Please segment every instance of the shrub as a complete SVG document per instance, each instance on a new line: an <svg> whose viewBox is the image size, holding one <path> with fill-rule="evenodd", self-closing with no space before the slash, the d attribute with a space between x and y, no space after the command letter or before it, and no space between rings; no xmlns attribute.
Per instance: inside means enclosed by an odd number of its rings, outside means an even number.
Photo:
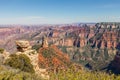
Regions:
<svg viewBox="0 0 120 80"><path fill-rule="evenodd" d="M115 76L117 75L111 74L111 75L104 72L99 72L95 71L93 72L89 71L81 70L74 71L73 69L69 69L65 71L63 70L64 71L61 70L57 72L59 73L50 73L50 80L120 80L120 76Z"/></svg>
<svg viewBox="0 0 120 80"><path fill-rule="evenodd" d="M4 49L2 48L0 48L0 53L3 53L4 51Z"/></svg>
<svg viewBox="0 0 120 80"><path fill-rule="evenodd" d="M10 67L17 68L21 70L26 72L30 72L33 73L34 72L33 65L31 63L29 58L24 54L16 55L17 54L13 54L9 56L11 57L5 61L5 65L9 65Z"/></svg>
<svg viewBox="0 0 120 80"><path fill-rule="evenodd" d="M37 51L43 46L39 44L38 45L34 45L33 44L32 49L35 49Z"/></svg>
<svg viewBox="0 0 120 80"><path fill-rule="evenodd" d="M9 67L4 66L0 66L0 80L43 80L41 77L35 74L33 74L26 72L21 71L18 69L13 69Z"/></svg>

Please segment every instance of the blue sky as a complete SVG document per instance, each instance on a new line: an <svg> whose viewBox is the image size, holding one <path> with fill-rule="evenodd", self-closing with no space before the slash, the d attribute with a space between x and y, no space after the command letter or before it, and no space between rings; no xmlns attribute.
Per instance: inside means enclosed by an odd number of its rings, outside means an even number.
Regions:
<svg viewBox="0 0 120 80"><path fill-rule="evenodd" d="M51 24L68 23L85 22L119 22L120 20L120 0L0 0L0 24Z"/></svg>

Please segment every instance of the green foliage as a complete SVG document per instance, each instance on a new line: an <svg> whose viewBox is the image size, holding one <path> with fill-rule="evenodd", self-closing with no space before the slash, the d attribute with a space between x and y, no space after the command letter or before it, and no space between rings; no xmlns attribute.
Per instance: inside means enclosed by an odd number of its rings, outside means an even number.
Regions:
<svg viewBox="0 0 120 80"><path fill-rule="evenodd" d="M2 48L0 48L0 53L3 53L4 51L4 49Z"/></svg>
<svg viewBox="0 0 120 80"><path fill-rule="evenodd" d="M65 71L66 70L58 70L58 72L56 73L51 72L49 73L50 77L50 80L120 80L120 76L119 75L117 76L113 74L108 74L104 72L100 72L94 71L94 72L82 70L80 69L76 70L75 71L73 67L69 68L69 69ZM23 72L19 70L8 68L10 69L5 69L5 67L1 67L0 65L0 80L43 80L41 77L34 74L26 73L28 72Z"/></svg>
<svg viewBox="0 0 120 80"><path fill-rule="evenodd" d="M55 68L60 69L64 67L65 68L69 67L69 63L70 65L71 63L65 54L64 54L58 49L54 47L47 47L49 48L44 48L40 50L40 54L44 57L42 58L42 57L40 58L43 59L43 61L41 60L41 62L39 62L39 67L52 69Z"/></svg>
<svg viewBox="0 0 120 80"><path fill-rule="evenodd" d="M33 74L21 71L17 69L13 69L9 67L8 69L6 66L0 66L0 80L44 80L39 76L38 76L35 74Z"/></svg>
<svg viewBox="0 0 120 80"><path fill-rule="evenodd" d="M74 71L73 69L69 69L66 71L61 71L63 70L59 71L57 72L59 73L52 73L51 72L50 77L51 75L50 80L120 80L120 76L115 76L117 75L111 74L111 75L104 72L95 72L97 71L93 72L89 71L81 70Z"/></svg>
<svg viewBox="0 0 120 80"><path fill-rule="evenodd" d="M67 53L66 46L64 46L61 48L64 53Z"/></svg>
<svg viewBox="0 0 120 80"><path fill-rule="evenodd" d="M95 34L97 35L95 36L98 41L102 36L102 33L97 33L99 34Z"/></svg>
<svg viewBox="0 0 120 80"><path fill-rule="evenodd" d="M47 58L51 58L53 56L57 56L54 54L56 54L54 50L51 48L50 48L43 50L43 52L42 53L43 57Z"/></svg>
<svg viewBox="0 0 120 80"><path fill-rule="evenodd" d="M107 51L106 47L104 50L105 60L109 59L108 49Z"/></svg>
<svg viewBox="0 0 120 80"><path fill-rule="evenodd" d="M39 44L32 46L32 49L35 49L37 51L43 46Z"/></svg>
<svg viewBox="0 0 120 80"><path fill-rule="evenodd" d="M31 63L29 58L24 54L16 55L17 54L12 54L9 59L8 58L5 62L5 65L9 65L11 67L22 70L22 71L29 72L33 73L34 72L33 65Z"/></svg>
<svg viewBox="0 0 120 80"><path fill-rule="evenodd" d="M66 51L69 53L67 53L70 57L71 60L77 63L79 63L83 65L84 66L86 66L87 63L95 63L90 65L93 67L92 70L100 70L106 67L108 64L109 63L111 62L111 59L112 61L115 55L113 54L108 54L108 49L107 48L101 49L96 48L92 48L88 45L82 48L74 48L74 46L72 51ZM67 48L69 47L66 47L66 50L69 50ZM62 49L62 47L59 48ZM71 46L70 48L72 48Z"/></svg>

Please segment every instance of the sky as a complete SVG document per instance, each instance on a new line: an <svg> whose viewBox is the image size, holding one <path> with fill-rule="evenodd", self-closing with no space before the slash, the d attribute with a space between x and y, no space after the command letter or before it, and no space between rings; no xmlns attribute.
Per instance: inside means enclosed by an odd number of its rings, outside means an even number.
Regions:
<svg viewBox="0 0 120 80"><path fill-rule="evenodd" d="M120 0L0 0L0 24L61 24L72 23L89 22L120 22Z"/></svg>

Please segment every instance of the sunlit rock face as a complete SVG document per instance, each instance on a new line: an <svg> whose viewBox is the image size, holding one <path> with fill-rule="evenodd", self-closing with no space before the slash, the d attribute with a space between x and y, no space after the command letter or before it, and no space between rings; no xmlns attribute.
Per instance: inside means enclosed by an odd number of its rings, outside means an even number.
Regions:
<svg viewBox="0 0 120 80"><path fill-rule="evenodd" d="M94 30L90 29L90 32L88 34L88 39L92 38L95 34Z"/></svg>
<svg viewBox="0 0 120 80"><path fill-rule="evenodd" d="M29 41L23 40L18 40L20 41L16 41L17 50L21 52L23 52L31 49L31 45L30 47Z"/></svg>
<svg viewBox="0 0 120 80"><path fill-rule="evenodd" d="M111 47L116 48L117 44L116 42L117 38L117 34L114 32L107 32L103 34L103 39L106 40L107 44L107 48L113 48Z"/></svg>
<svg viewBox="0 0 120 80"><path fill-rule="evenodd" d="M65 46L73 46L73 39L68 38L68 39L65 40L64 43Z"/></svg>
<svg viewBox="0 0 120 80"><path fill-rule="evenodd" d="M39 67L39 63L38 56L39 56L36 50L32 50L30 45L29 42L30 41L22 40L18 40L17 42L16 40L17 51L19 51L15 53L18 55L21 54L24 54L28 56L31 61L31 65L32 64L36 74L40 75L41 77L45 79L49 79L49 76L46 70L46 69L41 68ZM42 47L46 47L45 44L43 44L44 46ZM43 42L44 42L44 41L43 40Z"/></svg>
<svg viewBox="0 0 120 80"><path fill-rule="evenodd" d="M58 40L55 41L55 45L60 46L69 46L80 47L80 48L84 47L90 43L91 46L95 45L94 46L94 47L103 49L105 48L112 49L116 49L119 43L120 36L119 34L120 30L119 32L119 27L117 26L116 28L116 25L103 25L99 24L99 26L93 25L95 26L89 27L91 26L83 27L64 27L61 29L59 30L63 30L64 33L64 28L67 33L63 36L61 37L57 37L59 33L59 35L61 34L58 30L57 33L56 39ZM53 38L54 40L54 37ZM70 38L67 38L68 37Z"/></svg>
<svg viewBox="0 0 120 80"><path fill-rule="evenodd" d="M99 48L104 49L106 46L106 41L104 40L102 41L101 42L101 47Z"/></svg>
<svg viewBox="0 0 120 80"><path fill-rule="evenodd" d="M42 47L45 47L43 48L48 47L48 44L47 37L44 36L42 40Z"/></svg>

